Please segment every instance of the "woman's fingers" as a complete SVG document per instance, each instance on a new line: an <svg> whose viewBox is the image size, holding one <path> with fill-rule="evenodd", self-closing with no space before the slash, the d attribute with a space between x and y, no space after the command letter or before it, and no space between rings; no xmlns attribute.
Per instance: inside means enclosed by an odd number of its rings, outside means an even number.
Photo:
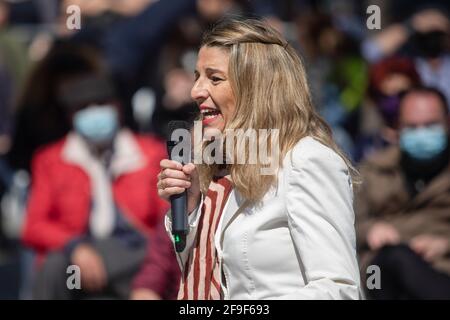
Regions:
<svg viewBox="0 0 450 320"><path fill-rule="evenodd" d="M193 163L189 163L184 166L183 167L183 171L189 178L193 185L199 187L199 177L198 172L196 167Z"/></svg>
<svg viewBox="0 0 450 320"><path fill-rule="evenodd" d="M183 172L184 171L179 170L169 169L165 169L161 171L158 178L161 180L168 178L172 178L179 179L183 180L190 181L191 177Z"/></svg>
<svg viewBox="0 0 450 320"><path fill-rule="evenodd" d="M158 180L157 187L159 196L167 200L173 195L181 193L188 189L189 193L188 205L189 207L197 205L200 194L200 190L198 173L194 164L190 163L183 165L175 161L165 159L160 162L161 170L160 174L158 176Z"/></svg>
<svg viewBox="0 0 450 320"><path fill-rule="evenodd" d="M182 164L176 161L171 160L167 159L162 159L160 163L161 170L168 169L182 170L183 166Z"/></svg>
<svg viewBox="0 0 450 320"><path fill-rule="evenodd" d="M171 187L169 188L165 188L164 190L160 190L159 192L159 196L164 198L166 199L170 197L172 195L174 195L182 193L185 191L185 188L177 187Z"/></svg>
<svg viewBox="0 0 450 320"><path fill-rule="evenodd" d="M178 179L168 178L164 178L166 179L161 180L160 186L164 189L174 187L189 188L191 184L189 181Z"/></svg>
<svg viewBox="0 0 450 320"><path fill-rule="evenodd" d="M189 163L185 165L182 168L183 172L188 175L190 175L194 172L196 168L194 164L193 163Z"/></svg>

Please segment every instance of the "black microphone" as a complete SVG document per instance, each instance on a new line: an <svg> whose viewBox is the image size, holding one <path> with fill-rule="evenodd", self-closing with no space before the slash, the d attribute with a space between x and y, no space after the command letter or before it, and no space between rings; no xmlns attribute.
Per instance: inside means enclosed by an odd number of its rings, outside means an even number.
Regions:
<svg viewBox="0 0 450 320"><path fill-rule="evenodd" d="M182 121L171 121L168 125L168 129L167 148L169 156L169 159L179 162L186 165L190 160L190 152L191 148L189 126L188 122ZM174 240L176 252L182 252L186 245L186 237L188 233L187 196L187 192L186 189L183 193L170 196L172 219L172 233ZM184 135L180 135L178 140L174 136L174 132L178 129L186 130ZM173 152L173 149L182 142L184 148L179 148L180 152ZM183 141L183 137L188 138L188 141Z"/></svg>

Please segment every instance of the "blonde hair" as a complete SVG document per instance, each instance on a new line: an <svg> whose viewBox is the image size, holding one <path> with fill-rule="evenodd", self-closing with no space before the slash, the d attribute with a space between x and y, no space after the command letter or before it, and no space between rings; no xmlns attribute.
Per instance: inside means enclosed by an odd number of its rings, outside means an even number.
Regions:
<svg viewBox="0 0 450 320"><path fill-rule="evenodd" d="M330 127L318 114L313 106L303 63L293 47L275 30L262 21L250 19L225 18L204 34L201 46L222 48L229 53L229 64L228 71L230 83L236 99L236 107L233 117L226 125L225 129L279 129L279 159L275 159L279 165L287 153L302 138L309 135L330 148L340 155L347 165L353 178L357 177L357 172L344 154L333 141ZM244 198L250 201L259 201L276 181L276 175L260 175L262 164L228 164L234 186ZM213 176L218 172L220 165L198 165L202 192L206 192Z"/></svg>

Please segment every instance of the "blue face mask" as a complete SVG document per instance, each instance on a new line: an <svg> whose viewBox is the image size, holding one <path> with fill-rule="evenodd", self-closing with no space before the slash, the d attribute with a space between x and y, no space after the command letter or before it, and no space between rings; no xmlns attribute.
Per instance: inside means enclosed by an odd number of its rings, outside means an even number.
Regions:
<svg viewBox="0 0 450 320"><path fill-rule="evenodd" d="M98 144L111 141L114 137L119 127L117 111L114 107L108 106L92 106L85 109L83 109L75 113L73 122L75 131L79 133L83 137L90 142Z"/></svg>
<svg viewBox="0 0 450 320"><path fill-rule="evenodd" d="M401 131L400 138L400 148L414 159L421 160L429 160L440 154L447 146L448 140L446 130L440 125L435 125L431 126L418 128L406 128Z"/></svg>

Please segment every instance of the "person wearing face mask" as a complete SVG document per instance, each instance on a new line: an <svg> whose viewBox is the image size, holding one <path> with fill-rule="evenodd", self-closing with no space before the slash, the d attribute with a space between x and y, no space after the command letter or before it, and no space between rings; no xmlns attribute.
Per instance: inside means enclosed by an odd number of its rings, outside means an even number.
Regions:
<svg viewBox="0 0 450 320"><path fill-rule="evenodd" d="M393 23L374 35L368 38L363 42L361 47L363 56L370 62L374 63L386 57L397 54L410 56L414 59L414 63L418 73L424 85L437 88L446 96L447 102L450 101L450 79L448 75L450 71L449 39L450 35L450 23L448 11L436 5L428 4L426 6L419 9L407 20L401 23Z"/></svg>
<svg viewBox="0 0 450 320"><path fill-rule="evenodd" d="M363 180L363 185L355 200L358 244L361 259L362 275L366 274L365 268L369 265L377 265L381 272L381 289L369 290L368 295L375 299L450 299L450 165L449 120L448 107L444 95L436 89L425 87L417 87L409 90L401 96L398 123L398 143L372 156L361 165L361 173Z"/></svg>
<svg viewBox="0 0 450 320"><path fill-rule="evenodd" d="M369 71L369 80L368 95L370 103L363 106L365 111L361 113L362 131L361 135L357 144L359 153L356 159L359 160L364 159L372 153L384 148L389 145L395 143L396 137L396 133L395 126L398 118L399 104L401 93L413 87L418 86L421 82L413 61L404 57L394 56L382 60L372 65Z"/></svg>
<svg viewBox="0 0 450 320"><path fill-rule="evenodd" d="M67 299L101 297L128 299L132 277L138 270L146 252L147 236L161 218L167 208L167 203L159 199L155 186L159 163L166 153L164 144L155 138L136 135L120 125L121 113L113 88L106 77L88 74L69 81L60 86L58 95L73 126L69 133L61 140L46 146L37 151L32 160L32 183L23 232L23 242L37 252L37 267L33 295L37 299ZM69 290L66 269L70 264L80 267L81 285L80 290Z"/></svg>

